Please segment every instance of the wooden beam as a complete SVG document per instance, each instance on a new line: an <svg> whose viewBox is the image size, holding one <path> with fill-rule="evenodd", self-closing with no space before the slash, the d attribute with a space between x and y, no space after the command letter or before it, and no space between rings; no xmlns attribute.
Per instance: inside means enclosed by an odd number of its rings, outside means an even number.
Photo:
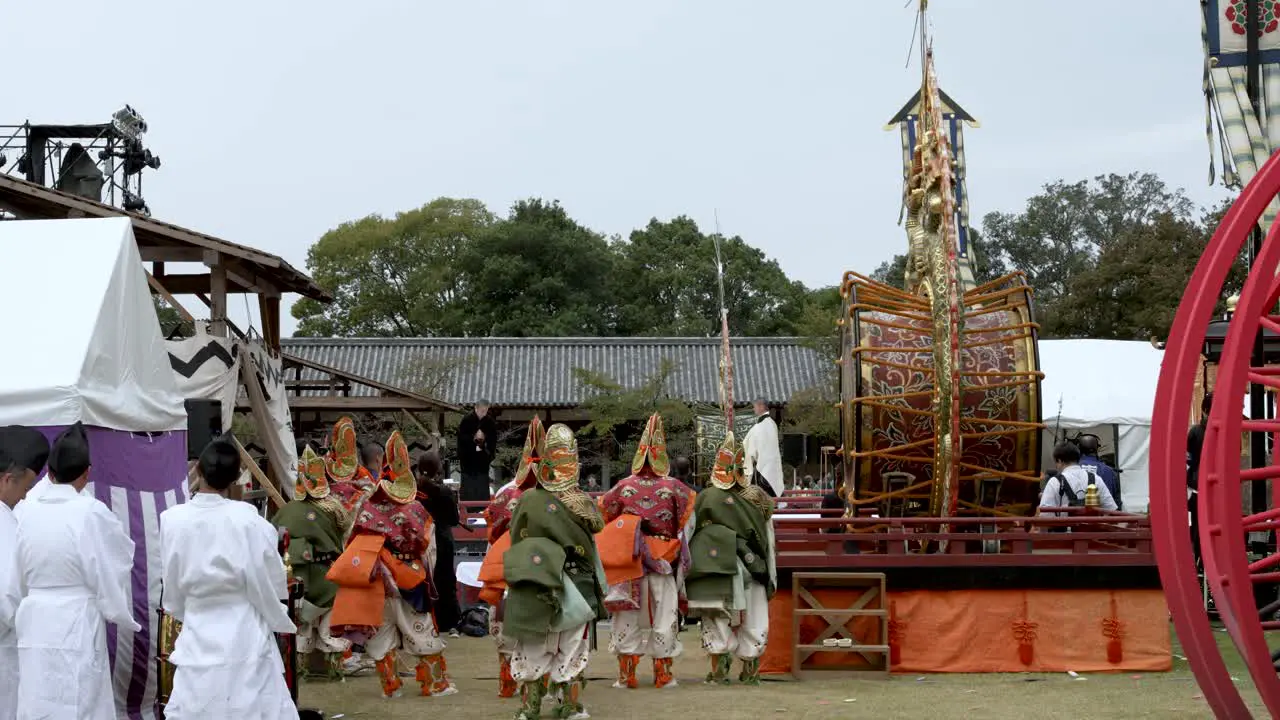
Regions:
<svg viewBox="0 0 1280 720"><path fill-rule="evenodd" d="M286 502L274 485L262 472L257 463L237 438L234 440L242 462L256 479L277 509L281 509L285 506Z"/></svg>
<svg viewBox="0 0 1280 720"><path fill-rule="evenodd" d="M423 411L436 410L435 406L429 403L403 397L382 397L360 396L326 397L309 396L295 397L288 398L291 411L344 411L396 412L400 410Z"/></svg>
<svg viewBox="0 0 1280 720"><path fill-rule="evenodd" d="M223 266L227 282L227 293L257 294L266 297L276 297L278 302L279 292L277 288L263 277L254 275L249 271L227 261ZM214 271L209 273L190 273L164 274L166 288L173 294L192 295L212 292Z"/></svg>
<svg viewBox="0 0 1280 720"><path fill-rule="evenodd" d="M305 367L330 376L346 378L352 382L372 388L386 394L424 403L427 405L455 412L462 412L460 408L449 403L414 392L388 385L367 377L360 376L288 353L282 353L282 364L287 365L295 365ZM423 406L404 403L405 407L421 407ZM391 406L393 410L399 406Z"/></svg>
<svg viewBox="0 0 1280 720"><path fill-rule="evenodd" d="M139 244L138 249L143 262L181 262L196 263L203 262L205 252L199 248L186 247L173 245L143 245Z"/></svg>
<svg viewBox="0 0 1280 720"><path fill-rule="evenodd" d="M259 294L260 315L263 328L262 330L267 346L273 350L276 354L280 354L280 299L278 295L274 297L266 294Z"/></svg>
<svg viewBox="0 0 1280 720"><path fill-rule="evenodd" d="M285 463L286 453L280 442L279 436L275 431L273 421L267 409L267 402L258 378L258 369L251 352L241 352L240 369L241 383L244 388L256 426L261 430L260 435L266 448L267 459L273 475L283 481L290 476ZM291 487L287 492L292 493Z"/></svg>
<svg viewBox="0 0 1280 720"><path fill-rule="evenodd" d="M210 269L210 305L211 313L210 334L216 336L227 337L227 289L228 281L221 254L215 251L205 252L204 262Z"/></svg>
<svg viewBox="0 0 1280 720"><path fill-rule="evenodd" d="M166 302L170 306L178 312L186 321L194 323L194 318L166 289L155 276L147 272L148 283L152 290L153 294L159 294Z"/></svg>

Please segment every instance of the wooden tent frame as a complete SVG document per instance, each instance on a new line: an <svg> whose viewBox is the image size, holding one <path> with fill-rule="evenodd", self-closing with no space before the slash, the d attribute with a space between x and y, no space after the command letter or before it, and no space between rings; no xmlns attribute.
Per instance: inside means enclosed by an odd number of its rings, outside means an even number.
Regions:
<svg viewBox="0 0 1280 720"><path fill-rule="evenodd" d="M440 423L445 412L460 412L459 408L448 403L281 353L280 302L283 293L294 293L326 304L333 297L281 257L40 185L13 176L0 174L0 208L20 220L123 217L130 218L141 259L149 266L147 276L152 294L160 296L189 322L195 318L174 298L178 295L195 295L209 310L209 333L220 338L233 334L245 340L248 336L227 318L227 299L230 294L257 295L264 344L289 368L297 368L295 388L301 385L301 367L329 374L328 387L338 389L321 396L301 396L301 390L290 391L291 399L314 411L347 412L360 403L375 405L381 410L402 411L415 423L419 423L413 412L434 411ZM240 365L240 390L246 399L243 409L251 413L258 428L271 426L263 390L257 379L257 369L247 355ZM274 433L262 433L273 484L253 463L249 467L259 482L272 486L267 492L274 505L284 501L276 486L279 478L289 477L284 465L287 454ZM201 263L206 272L170 273L165 263ZM349 397L352 382L379 390L379 397ZM298 409L289 408L296 421Z"/></svg>

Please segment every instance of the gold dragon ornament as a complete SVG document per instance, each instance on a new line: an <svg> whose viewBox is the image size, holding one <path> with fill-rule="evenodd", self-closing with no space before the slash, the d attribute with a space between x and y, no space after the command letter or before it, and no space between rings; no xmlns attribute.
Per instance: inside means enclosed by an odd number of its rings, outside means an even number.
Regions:
<svg viewBox="0 0 1280 720"><path fill-rule="evenodd" d="M952 151L943 119L931 48L924 49L920 120L921 126L920 139L913 152L913 167L907 190L907 228L909 243L907 278L907 291L929 298L932 327L934 380L933 399L937 435L930 512L936 516L949 516L955 513L955 491L959 478L961 395L958 373L963 322L963 308L958 266L957 230L955 224Z"/></svg>

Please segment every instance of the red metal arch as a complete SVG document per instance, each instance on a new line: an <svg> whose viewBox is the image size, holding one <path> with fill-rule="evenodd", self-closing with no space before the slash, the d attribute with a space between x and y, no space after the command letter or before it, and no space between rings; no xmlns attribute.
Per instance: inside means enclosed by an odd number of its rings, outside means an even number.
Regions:
<svg viewBox="0 0 1280 720"><path fill-rule="evenodd" d="M1280 191L1280 161L1273 155L1228 211L1192 276L1170 332L1153 412L1151 471L1151 504L1152 526L1163 587L1190 666L1217 718L1251 718L1224 664L1203 606L1187 524L1185 478L1186 434L1199 358L1207 327L1229 271L1267 205ZM1239 468L1240 431L1276 432L1280 425L1241 421L1239 405L1229 399L1242 397L1247 383L1257 381L1280 387L1280 377L1250 366L1251 345L1260 325L1280 327L1278 320L1267 315L1280 293L1276 270L1280 263L1280 243L1275 226L1252 269L1231 324L1220 366L1215 397L1220 397L1210 415L1202 457L1199 503L1202 557L1219 612L1273 717L1280 717L1280 685L1262 632L1276 623L1264 623L1254 606L1253 583L1280 577L1263 575L1280 556L1249 566L1245 549L1246 529L1273 529L1277 513L1268 512L1242 517L1240 483L1280 477L1280 466L1243 472Z"/></svg>

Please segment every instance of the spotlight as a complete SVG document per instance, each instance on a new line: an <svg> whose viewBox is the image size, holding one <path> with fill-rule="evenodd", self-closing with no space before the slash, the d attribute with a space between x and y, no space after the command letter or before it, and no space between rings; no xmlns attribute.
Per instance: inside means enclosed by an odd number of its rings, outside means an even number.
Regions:
<svg viewBox="0 0 1280 720"><path fill-rule="evenodd" d="M143 147L139 140L128 140L122 155L125 175L139 174L144 168L151 166L152 158L151 152Z"/></svg>
<svg viewBox="0 0 1280 720"><path fill-rule="evenodd" d="M147 131L147 125L144 119L130 106L126 105L123 109L116 111L112 117L112 126L120 135L130 140L136 141L139 137Z"/></svg>
<svg viewBox="0 0 1280 720"><path fill-rule="evenodd" d="M125 189L124 193L123 206L126 211L138 213L149 216L149 208L143 199L139 196Z"/></svg>

